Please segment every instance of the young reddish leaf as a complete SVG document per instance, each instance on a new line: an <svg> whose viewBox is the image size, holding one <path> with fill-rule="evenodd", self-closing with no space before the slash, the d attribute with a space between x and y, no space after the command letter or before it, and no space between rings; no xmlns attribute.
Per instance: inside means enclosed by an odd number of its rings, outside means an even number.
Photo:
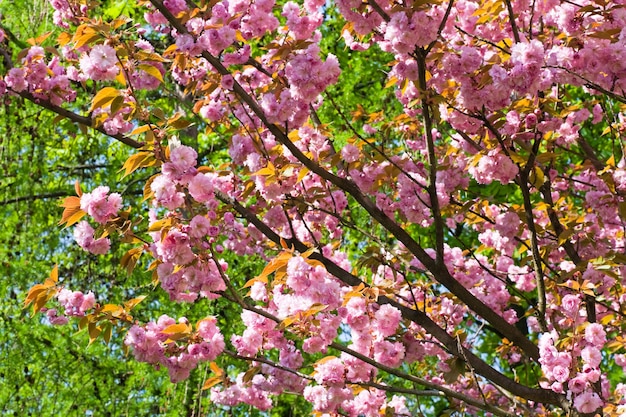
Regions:
<svg viewBox="0 0 626 417"><path fill-rule="evenodd" d="M58 281L58 265L55 265L52 270L49 276L49 279L53 282L51 283L56 284Z"/></svg>
<svg viewBox="0 0 626 417"><path fill-rule="evenodd" d="M36 38L30 38L26 41L32 46L39 45L45 41L53 32L48 32L46 33L45 33Z"/></svg>
<svg viewBox="0 0 626 417"><path fill-rule="evenodd" d="M263 282L267 282L267 277L276 271L280 268L287 265L288 261L294 255L290 252L284 251L275 258L270 261L266 266L260 275L249 281L246 285L251 281L258 280ZM255 282L253 282L249 285L251 285Z"/></svg>
<svg viewBox="0 0 626 417"><path fill-rule="evenodd" d="M110 341L112 333L112 325L109 323L108 323L104 326L103 337L105 342L107 345Z"/></svg>
<svg viewBox="0 0 626 417"><path fill-rule="evenodd" d="M610 29L599 31L594 33L590 33L588 36L596 38L610 40L612 44L613 43L618 41L618 36L621 32L621 28L612 28L614 29Z"/></svg>
<svg viewBox="0 0 626 417"><path fill-rule="evenodd" d="M24 301L24 308L28 307L32 302L40 296L40 294L48 290L41 284L37 284L31 288L28 293L27 296Z"/></svg>
<svg viewBox="0 0 626 417"><path fill-rule="evenodd" d="M243 382L245 383L249 383L255 375L259 373L261 369L261 367L259 366L255 366L246 371L243 377Z"/></svg>
<svg viewBox="0 0 626 417"><path fill-rule="evenodd" d="M178 119L174 121L169 123L169 126L177 130L185 129L192 125L190 121L182 119Z"/></svg>
<svg viewBox="0 0 626 417"><path fill-rule="evenodd" d="M268 283L268 279L267 276L258 276L260 277L256 277L249 280L244 284L243 288L247 288L252 286L252 285L258 281L266 284Z"/></svg>
<svg viewBox="0 0 626 417"><path fill-rule="evenodd" d="M144 72L160 81L162 83L164 82L163 77L161 73L155 66L147 64L140 64L136 67L144 71Z"/></svg>
<svg viewBox="0 0 626 417"><path fill-rule="evenodd" d="M134 155L133 155L127 159L123 166L121 170L125 170L123 178L127 176L136 170L141 167L149 166L154 160L154 155L150 152L140 152Z"/></svg>
<svg viewBox="0 0 626 417"><path fill-rule="evenodd" d="M75 196L70 196L65 198L63 202L61 204L62 207L69 208L79 208L80 206L80 198Z"/></svg>
<svg viewBox="0 0 626 417"><path fill-rule="evenodd" d="M309 265L313 267L317 267L318 266L324 268L325 268L324 264L320 261L311 259L307 259L306 262Z"/></svg>
<svg viewBox="0 0 626 417"><path fill-rule="evenodd" d="M291 325L296 321L298 317L296 316L289 316L282 320L278 326L280 330L284 330L285 329Z"/></svg>
<svg viewBox="0 0 626 417"><path fill-rule="evenodd" d="M152 182L161 174L155 174L149 178L144 186L143 193L143 197L142 202L146 201L154 196L154 192L152 191L151 186Z"/></svg>
<svg viewBox="0 0 626 417"><path fill-rule="evenodd" d="M300 183L306 176L309 172L308 168L304 167L301 167L299 171L297 179L297 183Z"/></svg>
<svg viewBox="0 0 626 417"><path fill-rule="evenodd" d="M32 317L43 308L52 297L47 291L43 294L40 294L34 301L33 306L33 310L31 316Z"/></svg>
<svg viewBox="0 0 626 417"><path fill-rule="evenodd" d="M75 48L76 49L78 49L87 44L90 44L100 39L101 35L97 33L89 33L81 36L76 39Z"/></svg>
<svg viewBox="0 0 626 417"><path fill-rule="evenodd" d="M64 46L71 41L72 38L70 34L66 32L62 32L57 38L57 42L60 46Z"/></svg>
<svg viewBox="0 0 626 417"><path fill-rule="evenodd" d="M76 180L74 186L76 193L78 197L82 197L82 195L83 193L78 180Z"/></svg>
<svg viewBox="0 0 626 417"><path fill-rule="evenodd" d="M126 86L127 84L125 74L126 73L122 71L121 70L115 78L115 81L121 84L121 85Z"/></svg>
<svg viewBox="0 0 626 417"><path fill-rule="evenodd" d="M87 316L83 316L80 320L78 326L79 330L83 330L89 323L90 321L90 317L88 314Z"/></svg>
<svg viewBox="0 0 626 417"><path fill-rule="evenodd" d="M105 304L99 311L99 313L108 314L106 315L115 318L122 318L126 316L126 312L124 308L122 306L114 304Z"/></svg>
<svg viewBox="0 0 626 417"><path fill-rule="evenodd" d="M212 372L218 376L224 375L223 374L223 370L214 362L210 362L209 366Z"/></svg>
<svg viewBox="0 0 626 417"><path fill-rule="evenodd" d="M168 46L163 53L164 56L166 56L170 55L179 48L177 46L176 44L172 44Z"/></svg>
<svg viewBox="0 0 626 417"><path fill-rule="evenodd" d="M151 129L150 125L142 125L144 126L140 126L128 134L130 136L138 135L142 133L146 132Z"/></svg>
<svg viewBox="0 0 626 417"><path fill-rule="evenodd" d="M124 304L125 309L128 311L132 310L132 309L145 299L147 297L144 295L142 295L127 301Z"/></svg>
<svg viewBox="0 0 626 417"><path fill-rule="evenodd" d="M57 289L56 285L58 281L58 266L55 265L50 274L43 284L36 284L30 289L24 301L24 308L26 308L33 303L33 309L32 314L33 316L43 308L48 301L57 293Z"/></svg>
<svg viewBox="0 0 626 417"><path fill-rule="evenodd" d="M85 212L79 209L74 211L68 212L70 210L66 209L63 214L62 220L58 223L61 224L65 223L65 228L69 227L81 220L86 214ZM67 217L66 215L67 212Z"/></svg>
<svg viewBox="0 0 626 417"><path fill-rule="evenodd" d="M85 24L81 24L76 30L76 32L73 37L73 41L75 42L74 48L79 49L83 46L87 44L91 43L101 38L101 35L93 28Z"/></svg>
<svg viewBox="0 0 626 417"><path fill-rule="evenodd" d="M88 326L88 330L89 336L90 339L89 344L93 343L101 333L101 328L94 322L90 322Z"/></svg>
<svg viewBox="0 0 626 417"><path fill-rule="evenodd" d="M251 175L260 176L272 177L276 175L276 169L273 164L270 161L267 166L259 170L253 174Z"/></svg>
<svg viewBox="0 0 626 417"><path fill-rule="evenodd" d="M202 390L206 390L222 382L222 377L220 376L215 376L217 377L213 377L206 379L202 387Z"/></svg>
<svg viewBox="0 0 626 417"><path fill-rule="evenodd" d="M131 274L135 267L137 262L139 259L143 251L143 246L133 248L126 252L123 256L120 262L121 266L125 268L128 274Z"/></svg>
<svg viewBox="0 0 626 417"><path fill-rule="evenodd" d="M94 96L90 110L91 111L97 108L103 108L109 106L112 101L117 97L121 96L121 91L112 87L106 87L101 90Z"/></svg>
<svg viewBox="0 0 626 417"><path fill-rule="evenodd" d="M394 76L393 76L389 78L384 87L386 89L392 86L393 86L399 82L398 78Z"/></svg>
<svg viewBox="0 0 626 417"><path fill-rule="evenodd" d="M167 327L161 331L161 333L169 335L173 335L179 333L183 333L187 334L191 333L191 328L188 324L184 323L180 323L176 324L173 324Z"/></svg>
<svg viewBox="0 0 626 417"><path fill-rule="evenodd" d="M365 286L362 282L358 287L353 287L353 290L348 292L343 296L344 300L342 305L345 306L351 298L356 297L363 297L363 292L365 288Z"/></svg>
<svg viewBox="0 0 626 417"><path fill-rule="evenodd" d="M140 50L135 53L135 57L137 60L144 61L160 62L165 63L163 62L168 62L170 61L158 54L144 51Z"/></svg>
<svg viewBox="0 0 626 417"><path fill-rule="evenodd" d="M326 309L329 306L323 304L315 303L307 310L304 313L305 316L312 316Z"/></svg>
<svg viewBox="0 0 626 417"><path fill-rule="evenodd" d="M155 222L150 225L148 231L150 232L159 231L165 229L170 229L174 224L174 219L170 217L164 219L162 219Z"/></svg>
<svg viewBox="0 0 626 417"><path fill-rule="evenodd" d="M126 104L123 96L116 96L111 102L109 106L111 110L109 110L111 115L115 115L118 111L122 109L122 107L128 107Z"/></svg>

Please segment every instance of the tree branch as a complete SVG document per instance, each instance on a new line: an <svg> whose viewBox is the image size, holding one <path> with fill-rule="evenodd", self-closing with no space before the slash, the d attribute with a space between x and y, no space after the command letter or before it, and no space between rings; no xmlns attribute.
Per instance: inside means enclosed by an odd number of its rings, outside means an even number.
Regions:
<svg viewBox="0 0 626 417"><path fill-rule="evenodd" d="M484 410L489 411L497 415L511 417L511 415L502 410L487 403L484 403L451 389L401 371L401 370L386 366L364 355L338 343L334 342L329 345L330 347L345 353L388 373L398 377L421 385L429 389L435 390L447 396L457 399L466 403ZM241 306L245 309L260 315L278 323L282 322L279 318L268 312L246 303Z"/></svg>
<svg viewBox="0 0 626 417"><path fill-rule="evenodd" d="M236 80L232 89L240 100L247 105L269 131L273 134L277 141L286 147L291 153L296 158L312 172L351 195L370 215L374 219L384 227L404 245L432 274L435 279L449 290L472 310L489 322L513 343L528 355L536 361L539 357L539 351L536 345L532 342L518 329L492 310L455 279L443 264L435 262L421 246L400 226L375 205L352 181L339 177L323 168L306 156L289 138L282 128L268 121L262 109ZM149 0L155 6L178 32L182 34L189 34L187 29L163 4L161 0ZM229 71L218 58L206 51L201 54L216 70L220 75L230 75Z"/></svg>
<svg viewBox="0 0 626 417"><path fill-rule="evenodd" d="M403 317L417 324L442 343L451 354L463 360L467 359L468 363L482 376L509 391L524 398L544 403L559 404L561 399L557 394L549 390L530 388L513 381L493 368L466 348L459 346L455 338L451 336L424 313L410 308L386 296L379 296L377 303L382 304L389 304L399 309ZM295 238L283 239L253 213L236 201L217 191L216 195L219 200L230 206L252 224L264 235L269 239L280 246L281 239L301 253L308 251L308 247ZM362 280L340 267L331 260L314 251L308 258L319 261L324 265L328 272L349 286L367 285Z"/></svg>
<svg viewBox="0 0 626 417"><path fill-rule="evenodd" d="M511 2L510 0L504 0L505 3L507 8L510 23L513 34L514 39L516 43L520 43L522 41L521 40L515 19L515 17Z"/></svg>
<svg viewBox="0 0 626 417"><path fill-rule="evenodd" d="M0 201L0 206L8 205L13 204L24 201L29 201L54 198L66 197L74 194L69 192L63 191L59 191L57 192L53 192L35 195L15 197Z"/></svg>
<svg viewBox="0 0 626 417"><path fill-rule="evenodd" d="M120 142L133 148L138 149L144 146L144 143L139 142L132 139L119 133L114 135L107 133L103 126L95 127L91 118L77 114L64 108L51 103L49 101L34 97L32 94L25 90L21 92L14 92L15 94L55 113L59 115L67 118L74 122L96 130Z"/></svg>

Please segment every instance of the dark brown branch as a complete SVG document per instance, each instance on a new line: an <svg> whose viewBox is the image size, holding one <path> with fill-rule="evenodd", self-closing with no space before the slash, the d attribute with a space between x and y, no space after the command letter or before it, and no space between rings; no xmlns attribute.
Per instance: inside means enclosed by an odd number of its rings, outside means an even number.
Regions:
<svg viewBox="0 0 626 417"><path fill-rule="evenodd" d="M272 361L265 358L255 356L253 357L243 356L236 353L228 350L224 350L223 353L233 358L241 360L259 362L283 371L291 373L301 378L309 380L314 380L314 378L308 375L303 374L291 368L284 366ZM245 304L243 307L246 308Z"/></svg>
<svg viewBox="0 0 626 417"><path fill-rule="evenodd" d="M626 97L617 94L595 83L583 76L567 68L560 66L547 65L545 68L551 68L558 69L564 71L569 75L575 76L581 80L585 83L585 87L596 90L610 98L614 99L621 103L626 104Z"/></svg>
<svg viewBox="0 0 626 417"><path fill-rule="evenodd" d="M0 206L8 205L13 204L24 201L30 201L48 199L54 198L65 197L73 195L73 193L62 191L57 191L59 192L54 192L35 195L23 196L10 198L2 201L0 201Z"/></svg>
<svg viewBox="0 0 626 417"><path fill-rule="evenodd" d="M521 40L515 19L515 17L512 5L510 0L504 0L505 3L507 8L510 23L513 34L514 39L516 43L520 43L522 41Z"/></svg>
<svg viewBox="0 0 626 417"><path fill-rule="evenodd" d="M330 346L335 349L339 350L393 375L400 377L427 387L431 387L439 390L448 396L457 399L484 410L489 411L497 415L506 416L512 416L505 411L486 403L483 403L475 399L458 392L445 387L438 386L433 383L384 365L378 363L374 360L362 354L344 346L334 342Z"/></svg>
<svg viewBox="0 0 626 417"><path fill-rule="evenodd" d="M136 141L121 134L112 135L106 132L106 130L101 126L95 127L91 117L82 116L64 108L56 105L47 100L33 96L30 92L26 91L17 92L13 90L9 90L15 94L55 113L59 115L67 118L74 122L96 130L110 137L136 149L141 148L144 144ZM8 68L12 68L13 64L10 58L10 53L4 48L0 48L0 51L4 57L5 64Z"/></svg>
<svg viewBox="0 0 626 417"><path fill-rule="evenodd" d="M439 37L444 29L447 22L449 18L452 8L454 4L454 0L450 0L443 18L442 19L438 28L437 34L437 38ZM426 48L425 51L427 55L430 52L437 42L437 39L436 39L430 43Z"/></svg>
<svg viewBox="0 0 626 417"><path fill-rule="evenodd" d="M584 154L585 158L587 158L598 172L605 168L605 164L597 157L595 151L583 137L579 135L577 141L578 144L582 150Z"/></svg>
<svg viewBox="0 0 626 417"><path fill-rule="evenodd" d="M370 215L374 219L384 227L404 245L431 273L435 279L453 293L458 299L500 331L507 338L534 360L539 359L539 351L536 345L531 341L518 329L513 325L509 324L506 320L477 298L451 275L445 266L432 259L424 249L412 238L410 234L389 217L351 181L337 176L321 167L314 161L305 156L303 152L292 142L282 128L269 122L263 111L253 98L236 80L232 89L239 99L246 104L278 141L288 149L307 169L351 195ZM186 27L179 22L163 4L160 0L149 0L157 8L177 31L182 34L188 34ZM205 51L201 55L222 75L231 74L218 58Z"/></svg>
<svg viewBox="0 0 626 417"><path fill-rule="evenodd" d="M442 343L451 354L467 361L477 373L518 396L543 403L560 404L560 396L549 390L530 388L513 381L490 366L466 348L460 347L455 338L451 336L424 313L410 308L386 296L380 296L377 300L379 304L389 304L399 309L403 317L417 324ZM258 229L262 234L275 243L280 245L282 239L287 244L302 253L309 249L306 245L294 238L288 239L283 239L249 210L233 199L219 192L215 194L219 200L230 206ZM314 251L308 258L321 262L325 266L326 270L346 284L351 286L366 285L362 280L340 267L331 260Z"/></svg>
<svg viewBox="0 0 626 417"><path fill-rule="evenodd" d="M89 117L79 115L62 107L56 105L46 100L34 97L32 94L26 91L23 91L16 94L30 101L59 115L67 118L74 122L96 130L120 142L133 148L138 149L145 145L119 133L114 135L107 133L103 126L95 127L91 118Z"/></svg>
<svg viewBox="0 0 626 417"><path fill-rule="evenodd" d="M391 19L389 15L376 3L376 0L367 0L367 4L382 17L385 22L389 22Z"/></svg>
<svg viewBox="0 0 626 417"><path fill-rule="evenodd" d="M490 404L481 402L473 398L446 387L438 385L430 381L404 372L398 369L384 365L364 355L338 343L334 342L328 345L333 348L363 361L374 367L405 380L419 384L427 388L435 390L451 398L455 398L468 404L493 413L497 415L510 417L510 415L503 410ZM272 314L249 304L246 303L241 306L245 309L260 315L278 323L282 321ZM244 356L242 359L246 359Z"/></svg>
<svg viewBox="0 0 626 417"><path fill-rule="evenodd" d="M439 205L436 183L438 160L436 155L434 139L432 132L433 124L431 113L429 92L426 78L427 74L426 56L427 52L418 50L416 54L418 69L418 85L422 107L422 115L424 122L424 129L427 143L429 166L429 183L427 189L430 199L430 205L435 232L436 263L442 266L444 265L444 224Z"/></svg>
<svg viewBox="0 0 626 417"><path fill-rule="evenodd" d="M551 182L549 176L546 174L546 181L540 190L545 201L548 207L548 217L558 240L561 235L565 230L554 208L554 203L552 197ZM582 265L584 262L579 254L572 244L567 238L560 245L565 251L568 256L577 267ZM588 321L592 323L597 321L596 314L595 297L587 294L584 297Z"/></svg>
<svg viewBox="0 0 626 417"><path fill-rule="evenodd" d="M546 307L546 297L544 276L543 269L543 263L539 249L539 245L538 241L537 232L534 220L533 208L530 197L530 191L528 186L529 176L528 172L524 168L519 175L519 185L522 192L525 216L525 222L531 236L531 247L537 292L538 301L537 302L537 318L542 331L546 331L547 326L545 317Z"/></svg>

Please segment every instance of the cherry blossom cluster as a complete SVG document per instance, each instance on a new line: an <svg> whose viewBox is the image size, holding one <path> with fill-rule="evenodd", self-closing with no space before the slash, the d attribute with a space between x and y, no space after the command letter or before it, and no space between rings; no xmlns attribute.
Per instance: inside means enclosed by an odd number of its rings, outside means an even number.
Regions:
<svg viewBox="0 0 626 417"><path fill-rule="evenodd" d="M307 119L310 104L319 100L320 93L337 80L340 72L337 60L331 53L322 61L318 44L320 36L316 29L322 24L319 1L306 2L304 9L292 1L283 6L283 15L287 20L288 38L277 41L260 60L268 65L268 71L279 71L286 84L280 94L263 93L259 100L270 122L289 122L293 127L301 126ZM274 0L257 2L242 1L232 2L218 2L212 7L208 18L193 17L185 23L186 33L172 32L176 39L176 54L183 55L189 64L184 67L174 65L171 73L177 82L184 85L209 79L215 81L211 73L211 66L202 54L208 53L214 56L222 54L224 65L237 65L247 62L250 56L250 45L237 43L237 33L243 39L248 40L279 29L279 20L270 13L275 6ZM225 116L224 108L226 103L231 103L233 84L237 82L251 93L269 87L275 81L264 71L251 67L241 72L221 77L218 89L213 90L205 100L199 114L211 121L216 121ZM287 40L299 41L305 39L315 40L305 49L295 50L287 56L276 55L288 45ZM148 21L156 30L165 30L167 19L158 11L148 14ZM188 7L182 2L164 2L165 7L175 15ZM238 118L249 119L252 113L243 106L237 106L234 111Z"/></svg>
<svg viewBox="0 0 626 417"><path fill-rule="evenodd" d="M108 45L103 44L101 45L96 45L88 52L83 53L80 58L80 68L82 73L86 79L91 79L95 81L103 81L115 79L119 72L119 68L117 65L118 60L115 49Z"/></svg>
<svg viewBox="0 0 626 417"><path fill-rule="evenodd" d="M234 382L224 387L216 387L211 390L211 400L219 404L231 406L243 403L252 405L263 410L269 409L272 405L270 394L279 394L285 391L301 392L306 384L306 380L299 376L284 370L263 364L258 373L248 381L245 380L245 372L239 373ZM276 322L253 312L245 311L241 314L242 322L246 325L246 329L241 336L235 335L231 336L231 342L241 356L253 358L257 355L272 349L278 349L278 364L288 369L298 369L304 362L301 354L292 341L286 339L282 331L278 329Z"/></svg>
<svg viewBox="0 0 626 417"><path fill-rule="evenodd" d="M55 296L60 306L64 309L61 315L59 310L55 308L48 309L44 307L41 311L46 313L46 316L50 323L54 325L64 325L68 323L70 317L84 317L86 312L92 309L95 305L95 295L91 291L85 294L80 291L72 291L62 287Z"/></svg>
<svg viewBox="0 0 626 417"><path fill-rule="evenodd" d="M205 318L199 322L195 333L189 335L185 340L181 339L175 341L169 338L177 332L168 330L176 325L176 320L163 314L156 322L151 322L143 326L134 325L129 330L124 340L125 345L132 347L133 356L139 361L166 367L172 382L177 382L188 378L190 373L199 363L214 360L223 350L225 346L223 337L216 325L216 319L212 317ZM181 317L179 324L188 325L187 319Z"/></svg>
<svg viewBox="0 0 626 417"><path fill-rule="evenodd" d="M56 105L66 102L71 102L75 100L76 96L76 92L72 87L66 69L61 63L59 57L55 56L48 60L44 48L37 46L31 46L21 61L21 66L17 67L11 68L0 82L0 95L5 94L9 90L16 93L27 92L37 98L46 100Z"/></svg>
<svg viewBox="0 0 626 417"><path fill-rule="evenodd" d="M96 222L103 225L114 218L120 209L122 204L122 199L120 194L116 193L109 193L109 187L103 186L99 186L91 192L82 194L80 201L80 209L89 215ZM110 239L107 237L96 238L94 228L87 221L83 220L78 223L74 229L73 235L76 242L83 249L94 254L103 254L109 251L110 247Z"/></svg>
<svg viewBox="0 0 626 417"><path fill-rule="evenodd" d="M53 18L54 24L64 28L69 28L71 24L77 24L80 20L80 18L85 18L88 11L88 6L74 0L50 0L50 4L54 10Z"/></svg>
<svg viewBox="0 0 626 417"><path fill-rule="evenodd" d="M559 336L555 333L546 333L541 336L539 345L541 357L540 361L543 372L548 381L544 383L557 392L565 392L565 385L568 393L574 394L574 407L581 413L592 413L604 404L600 396L608 398L608 379L601 373L600 366L602 359L601 349L606 342L606 334L602 325L595 323L589 323L585 329L584 334L579 338L579 342L572 346L569 351L560 351L553 345ZM580 300L570 295L570 299L563 299L566 314L576 316L580 307ZM603 387L600 395L593 390L596 383Z"/></svg>

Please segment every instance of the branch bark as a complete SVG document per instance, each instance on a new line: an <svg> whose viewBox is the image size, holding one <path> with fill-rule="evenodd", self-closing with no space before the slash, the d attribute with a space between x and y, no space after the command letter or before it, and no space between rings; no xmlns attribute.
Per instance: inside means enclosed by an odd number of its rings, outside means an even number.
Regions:
<svg viewBox="0 0 626 417"><path fill-rule="evenodd" d="M550 390L531 388L518 383L502 374L489 365L466 348L460 347L456 339L451 336L424 313L410 308L386 296L380 296L377 301L380 304L389 304L399 309L403 317L417 324L442 343L452 355L468 362L476 372L504 389L524 398L548 404L561 404L562 400L559 395ZM218 192L217 196L220 201L229 205L269 239L280 246L281 237L249 210L233 199L223 194ZM319 261L324 265L328 272L349 286L367 285L362 280L340 267L331 260L314 251L308 258ZM306 252L309 248L297 239L292 238L283 240L301 253Z"/></svg>
<svg viewBox="0 0 626 417"><path fill-rule="evenodd" d="M34 103L59 115L67 118L74 122L96 130L124 144L133 148L138 149L144 146L144 144L119 133L114 135L107 133L103 126L95 127L91 118L86 116L82 116L64 108L51 103L49 101L34 97L32 94L24 90L21 92L13 92L16 94Z"/></svg>
<svg viewBox="0 0 626 417"><path fill-rule="evenodd" d="M326 170L305 155L289 138L282 128L268 121L262 109L254 99L236 80L232 89L237 97L251 109L254 114L269 131L273 134L277 141L283 145L306 167L312 172L349 194L368 212L370 216L384 227L410 251L431 273L434 279L443 285L472 310L489 322L530 357L537 361L539 357L539 351L537 346L532 342L518 329L492 310L475 296L452 276L445 266L433 260L423 248L405 230L378 208L372 200L361 192L354 182L337 176L331 172ZM164 5L161 0L150 0L151 4L160 11L173 27L181 34L189 34L187 29ZM229 71L218 58L205 51L201 54L215 69L220 75L230 75Z"/></svg>

